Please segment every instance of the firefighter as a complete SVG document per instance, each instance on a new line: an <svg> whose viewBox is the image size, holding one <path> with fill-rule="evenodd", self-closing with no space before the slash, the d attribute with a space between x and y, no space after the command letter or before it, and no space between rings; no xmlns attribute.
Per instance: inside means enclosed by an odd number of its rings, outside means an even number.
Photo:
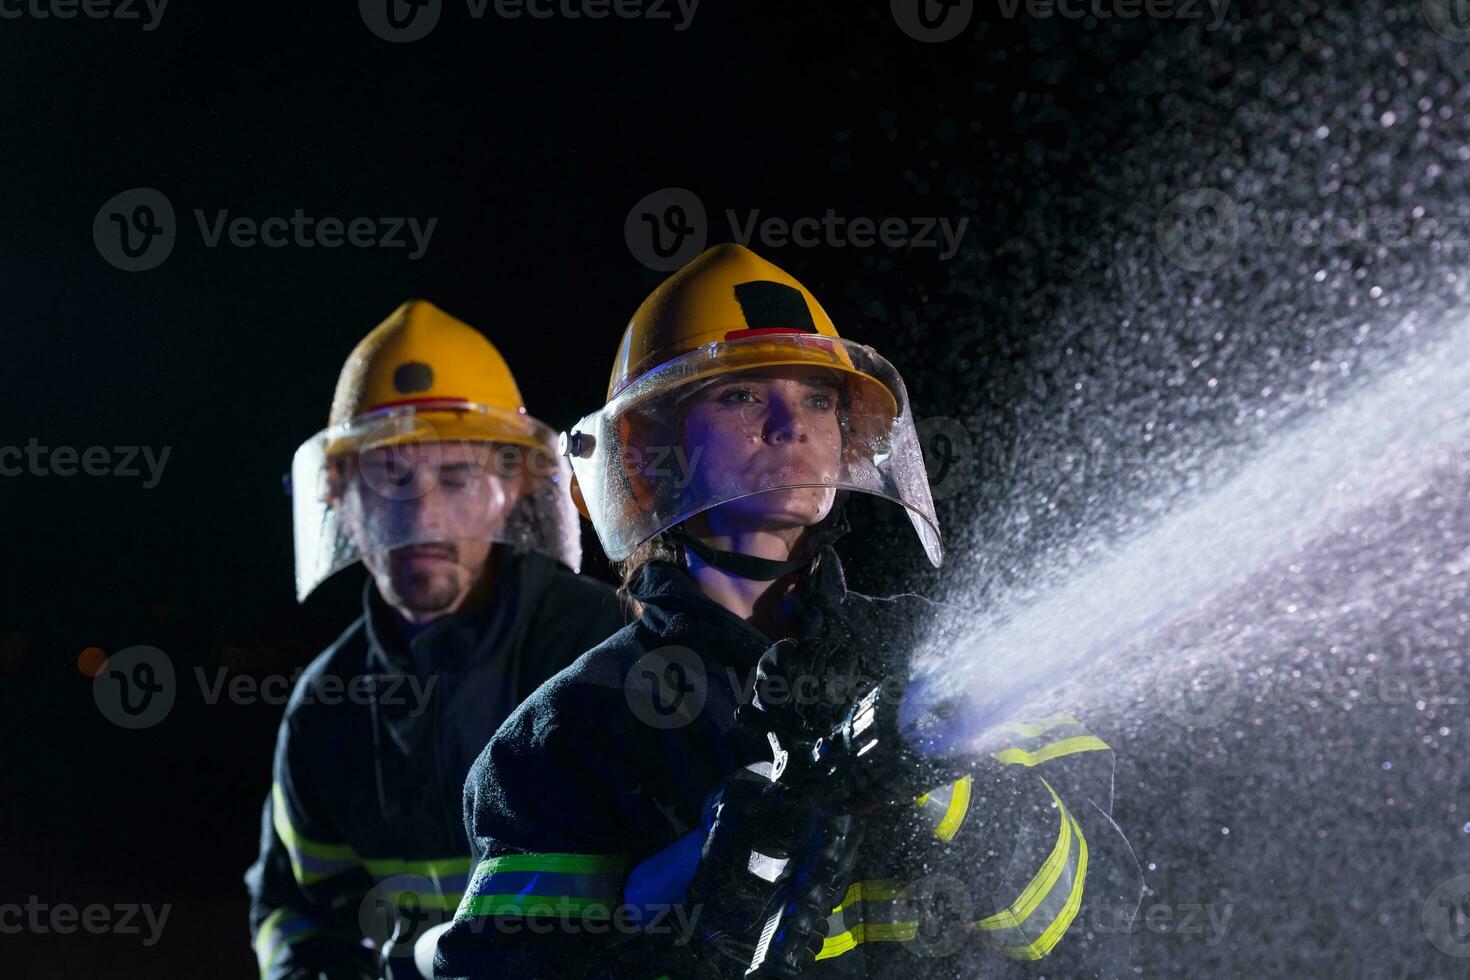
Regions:
<svg viewBox="0 0 1470 980"><path fill-rule="evenodd" d="M473 759L502 720L534 687L621 626L625 618L612 587L574 574L580 563L579 527L552 430L526 413L517 385L501 355L485 336L426 301L405 302L356 346L340 373L327 427L298 448L291 469L297 596L301 602L328 576L357 562L367 567L362 615L308 667L294 689L278 731L271 792L264 807L259 858L247 873L254 947L263 978L414 976L412 942L457 906L472 863L461 810L463 781Z"/></svg>
<svg viewBox="0 0 1470 980"><path fill-rule="evenodd" d="M436 975L446 977L740 978L758 964L762 975L891 976L915 955L1034 960L1051 954L1076 917L1089 869L1078 821L1099 822L1076 796L1066 804L1040 769L1111 751L1102 741L1061 716L985 733L1015 743L932 762L895 737L914 634L939 619L939 607L917 596L871 598L847 589L833 544L847 529L843 500L855 491L902 505L930 562L942 562L940 534L904 385L895 369L871 349L843 338L803 284L741 246L720 244L658 286L634 314L618 350L605 406L562 437L576 476L573 491L610 557L619 561L638 618L546 684L517 709L476 761L466 785L466 826L480 859L449 931L439 942ZM858 746L880 714L884 739ZM850 747L839 766L816 745Z"/></svg>

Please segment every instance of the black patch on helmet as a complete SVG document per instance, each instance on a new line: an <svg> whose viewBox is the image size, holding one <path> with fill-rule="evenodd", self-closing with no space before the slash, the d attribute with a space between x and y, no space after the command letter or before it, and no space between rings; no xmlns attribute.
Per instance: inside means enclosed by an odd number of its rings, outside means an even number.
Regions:
<svg viewBox="0 0 1470 980"><path fill-rule="evenodd" d="M396 390L405 394L427 390L432 387L434 380L434 374L432 368L426 363L414 361L399 365L395 370L393 376L393 383Z"/></svg>
<svg viewBox="0 0 1470 980"><path fill-rule="evenodd" d="M816 333L817 330L802 292L787 284L771 281L760 280L737 284L733 289L749 329L786 328Z"/></svg>

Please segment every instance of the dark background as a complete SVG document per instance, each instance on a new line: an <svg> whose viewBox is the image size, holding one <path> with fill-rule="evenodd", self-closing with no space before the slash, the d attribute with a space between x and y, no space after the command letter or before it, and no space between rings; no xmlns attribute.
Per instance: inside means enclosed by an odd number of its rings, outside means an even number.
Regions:
<svg viewBox="0 0 1470 980"><path fill-rule="evenodd" d="M1159 207L1188 187L1238 178L1243 160L1296 153L1286 138L1250 143L1251 114L1290 111L1298 79L1317 73L1345 84L1319 87L1303 132L1330 117L1335 141L1357 139L1337 108L1355 111L1355 86L1398 76L1397 34L1417 71L1464 78L1464 54L1433 39L1412 4L1380 4L1353 25L1346 5L1235 3L1218 34L1195 22L1002 17L1000 3L981 4L958 39L921 44L898 27L887 2L702 1L687 31L670 21L471 18L452 0L427 39L392 45L371 34L352 3L209 5L173 1L152 33L140 21L0 19L0 170L6 193L0 228L0 445L170 447L161 482L89 476L0 478L0 736L0 902L171 905L161 942L145 949L136 935L0 935L0 976L254 976L241 875L254 857L279 705L204 703L192 679L195 666L266 678L302 667L355 616L362 573L345 571L300 607L293 600L289 503L280 486L295 447L324 425L338 369L355 342L406 298L423 296L489 334L512 366L531 412L561 429L601 402L616 341L636 304L664 276L639 264L623 234L634 204L664 187L693 189L710 213L710 243L726 239L724 209L778 216L968 217L962 254L948 263L927 249L756 247L811 287L845 335L873 344L905 373L918 416L957 418L1005 452L1028 439L1027 418L1118 419L1124 406L1161 401L1166 375L1182 420L1229 419L1254 392L1202 386L1217 333L1209 278L1182 279L1155 250L1135 262L1117 242L1149 239ZM981 460L969 480L939 502L951 563L977 603L1022 577L1028 556L1080 523L1106 526L1114 499L1083 485L1038 487L1039 477ZM406 249L203 246L193 209L209 215L438 218L426 256L410 262ZM110 653L143 643L166 651L182 682L168 719L144 731L123 731L100 715L76 658L88 646ZM152 271L125 273L104 262L92 239L93 218L111 197L132 187L156 187L172 201L180 232L171 256ZM867 589L936 587L907 522L892 509L857 503L859 531L844 546L853 585ZM1093 384L1115 334L1142 370ZM1115 325L1144 304L1169 343L1149 345ZM1190 448L1184 423L1159 427L1147 454ZM1316 359L1309 331L1279 341L1283 365ZM1089 321L1075 297L1090 287L1113 301ZM1260 292L1244 273L1230 281L1238 299ZM1211 445L1253 437L1222 423ZM1296 412L1284 384L1272 417ZM606 573L589 532L587 568Z"/></svg>

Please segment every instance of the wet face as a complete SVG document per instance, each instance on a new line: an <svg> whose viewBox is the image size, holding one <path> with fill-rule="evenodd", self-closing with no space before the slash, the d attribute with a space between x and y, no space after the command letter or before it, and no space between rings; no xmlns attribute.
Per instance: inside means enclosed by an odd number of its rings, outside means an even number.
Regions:
<svg viewBox="0 0 1470 980"><path fill-rule="evenodd" d="M519 474L497 476L493 448L485 443L445 443L408 444L368 450L359 455L342 507L346 523L384 599L410 619L421 622L456 609L483 572L495 536L503 526L519 493Z"/></svg>
<svg viewBox="0 0 1470 980"><path fill-rule="evenodd" d="M787 366L734 374L703 387L683 403L683 442L692 467L690 491L694 498L706 500L767 487L785 487L751 494L710 509L706 519L716 533L775 530L809 526L823 520L831 510L842 457L839 384L832 372L817 368Z"/></svg>

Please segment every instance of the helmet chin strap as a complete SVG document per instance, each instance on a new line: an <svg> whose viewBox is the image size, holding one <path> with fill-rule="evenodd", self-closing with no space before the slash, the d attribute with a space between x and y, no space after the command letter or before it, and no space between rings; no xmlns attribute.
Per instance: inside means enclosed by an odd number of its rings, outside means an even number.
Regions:
<svg viewBox="0 0 1470 980"><path fill-rule="evenodd" d="M850 527L843 508L843 502L839 500L835 503L832 511L816 530L807 547L807 558L776 560L730 551L716 549L699 540L681 524L669 529L667 533L708 565L734 576L755 581L772 581L806 568L824 548L832 544L846 533Z"/></svg>

